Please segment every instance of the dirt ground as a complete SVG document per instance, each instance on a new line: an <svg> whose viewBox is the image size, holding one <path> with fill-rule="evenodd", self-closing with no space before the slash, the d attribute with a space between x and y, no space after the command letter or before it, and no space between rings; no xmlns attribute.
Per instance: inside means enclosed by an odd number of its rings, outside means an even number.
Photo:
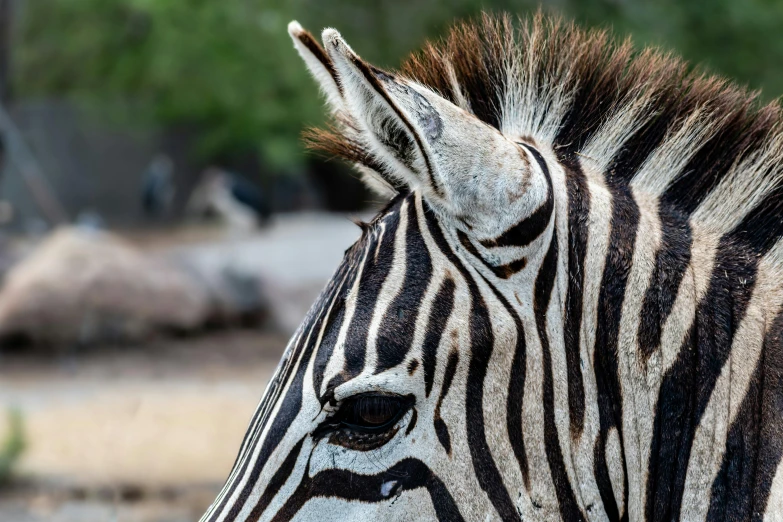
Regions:
<svg viewBox="0 0 783 522"><path fill-rule="evenodd" d="M106 346L80 350L0 355L0 411L15 407L22 413L27 447L11 483L0 485L0 522L104 522L181 522L197 520L214 496L227 475L253 411L288 339L282 335L248 330L222 330L188 338L156 340L141 346ZM7 430L3 418L0 422L0 439Z"/></svg>

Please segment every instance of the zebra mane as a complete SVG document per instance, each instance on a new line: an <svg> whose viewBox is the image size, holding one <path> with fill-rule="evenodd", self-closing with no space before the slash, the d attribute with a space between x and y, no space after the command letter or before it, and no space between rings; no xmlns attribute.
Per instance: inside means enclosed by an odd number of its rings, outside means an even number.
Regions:
<svg viewBox="0 0 783 522"><path fill-rule="evenodd" d="M606 31L588 30L540 13L530 18L514 21L509 15L484 15L477 21L457 24L443 40L429 44L406 60L398 73L426 86L507 135L526 137L552 146L562 161L580 160L588 175L601 176L605 182L652 194L664 204L704 224L735 235L765 253L783 236L783 120L779 104L760 105L758 95L718 77L693 69L676 56L653 49L635 50L628 39L618 43ZM310 145L373 170L379 169L351 122L339 115L336 127L309 133Z"/></svg>

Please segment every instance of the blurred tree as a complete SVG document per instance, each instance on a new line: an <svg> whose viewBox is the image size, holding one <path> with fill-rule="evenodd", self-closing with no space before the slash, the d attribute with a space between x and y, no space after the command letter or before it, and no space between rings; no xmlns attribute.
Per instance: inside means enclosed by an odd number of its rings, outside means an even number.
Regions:
<svg viewBox="0 0 783 522"><path fill-rule="evenodd" d="M27 96L64 94L90 102L109 103L130 99L145 115L165 124L191 125L199 130L201 151L205 156L258 146L267 161L279 165L289 164L298 156L295 138L302 120L317 112L318 102L309 92L304 71L288 63L282 56L291 54L285 33L285 24L276 5L284 2L213 2L201 0L37 0L26 5L21 31L21 44L17 52L19 90Z"/></svg>
<svg viewBox="0 0 783 522"><path fill-rule="evenodd" d="M0 0L0 103L6 103L10 96L10 82L9 78L10 64L11 23L12 15L12 4L11 0Z"/></svg>
<svg viewBox="0 0 783 522"><path fill-rule="evenodd" d="M639 0L594 0L588 1L568 0L563 9L587 25L613 26L618 35L632 34L636 45L649 44L675 50L693 64L703 64L713 71L729 76L753 89L762 89L764 99L770 100L783 94L783 2L772 0L747 0L740 2L729 0L691 0L686 2L675 0L661 0L654 2Z"/></svg>
<svg viewBox="0 0 783 522"><path fill-rule="evenodd" d="M380 65L395 66L403 55L420 45L426 37L441 34L454 19L474 15L483 8L524 13L537 8L532 0L459 0L422 2L418 0L288 0L36 0L26 2L15 53L16 91L19 96L68 96L107 108L118 100L133 101L134 115L159 124L191 126L199 131L199 152L206 158L251 150L258 151L265 162L277 170L294 170L303 162L299 138L302 125L317 124L322 117L321 101L286 35L286 22L295 18L315 32L326 26L337 26L360 54ZM688 59L706 64L756 88L763 87L768 98L783 91L783 4L769 0L749 0L739 3L728 0L708 0L647 2L643 0L549 0L544 7L575 17L587 25L615 26L617 34L632 33L638 43L651 43L679 50Z"/></svg>

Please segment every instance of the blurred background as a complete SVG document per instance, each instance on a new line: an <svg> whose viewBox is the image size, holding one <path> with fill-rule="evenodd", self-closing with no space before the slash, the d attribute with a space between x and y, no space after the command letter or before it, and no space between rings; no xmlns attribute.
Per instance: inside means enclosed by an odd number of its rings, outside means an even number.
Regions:
<svg viewBox="0 0 783 522"><path fill-rule="evenodd" d="M0 521L196 521L228 474L248 421L289 337L348 247L360 234L348 217L370 217L376 204L345 165L306 153L299 138L303 129L323 122L322 102L286 34L286 23L295 18L317 35L323 27L336 26L364 59L391 68L426 39L441 36L454 20L474 16L483 9L530 13L539 7L574 18L586 26L612 27L618 36L632 35L636 43L661 46L758 90L766 101L783 94L783 2L776 0L658 0L549 0L542 3L520 0L374 0L0 0Z"/></svg>

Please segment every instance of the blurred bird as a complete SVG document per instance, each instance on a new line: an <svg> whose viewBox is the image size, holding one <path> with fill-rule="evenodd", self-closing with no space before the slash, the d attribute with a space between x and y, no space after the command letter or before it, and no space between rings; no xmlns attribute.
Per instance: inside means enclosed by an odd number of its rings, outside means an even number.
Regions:
<svg viewBox="0 0 783 522"><path fill-rule="evenodd" d="M153 217L160 217L166 215L170 210L173 202L175 190L173 180L173 173L174 167L172 159L164 154L157 154L150 163L143 174L142 185L142 205L146 216Z"/></svg>
<svg viewBox="0 0 783 522"><path fill-rule="evenodd" d="M201 181L194 191L188 204L188 211L200 215L216 215L233 229L251 230L264 223L269 219L271 212L268 200L264 196L263 192L254 184L240 176L216 167L211 167L205 171Z"/></svg>

